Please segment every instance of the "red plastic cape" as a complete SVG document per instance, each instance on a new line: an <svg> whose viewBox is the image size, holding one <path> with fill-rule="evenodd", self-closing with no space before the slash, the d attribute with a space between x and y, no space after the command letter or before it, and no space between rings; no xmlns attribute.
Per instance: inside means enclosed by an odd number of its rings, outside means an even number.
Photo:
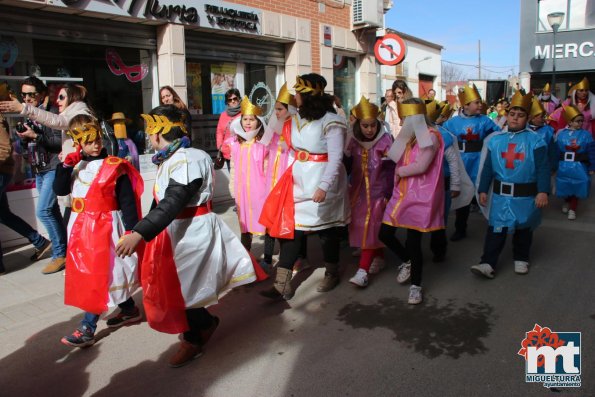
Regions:
<svg viewBox="0 0 595 397"><path fill-rule="evenodd" d="M79 213L72 226L68 241L66 264L65 291L65 304L77 307L90 313L99 314L107 310L108 294L111 278L111 271L115 254L113 248L115 243L112 239L112 211L118 208L109 209L107 203L114 201L116 181L120 175L127 174L131 181L136 201L139 220L141 215L141 209L140 200L144 187L142 178L137 170L128 162L113 156L109 156L105 159L84 200L86 209ZM142 244L138 251L139 263L142 259ZM101 208L101 210L91 210L94 208Z"/></svg>

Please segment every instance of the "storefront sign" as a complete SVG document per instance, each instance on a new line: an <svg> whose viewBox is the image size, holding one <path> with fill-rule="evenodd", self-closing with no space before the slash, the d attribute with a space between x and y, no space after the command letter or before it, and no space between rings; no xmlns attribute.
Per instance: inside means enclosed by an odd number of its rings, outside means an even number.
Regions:
<svg viewBox="0 0 595 397"><path fill-rule="evenodd" d="M406 46L404 41L397 34L388 34L377 40L374 49L376 58L381 64L393 66L398 64L404 60L406 53Z"/></svg>
<svg viewBox="0 0 595 397"><path fill-rule="evenodd" d="M593 41L584 41L580 43L572 42L561 44L553 45L535 45L535 59L550 59L554 57L557 59L576 58L586 58L595 56L595 45Z"/></svg>
<svg viewBox="0 0 595 397"><path fill-rule="evenodd" d="M66 8L71 8L90 12L137 18L141 20L162 20L175 23L197 25L201 27L254 34L261 34L261 27L262 11L254 8L220 1L206 0L47 0L48 5Z"/></svg>
<svg viewBox="0 0 595 397"><path fill-rule="evenodd" d="M260 20L258 13L242 11L235 6L232 8L207 4L204 7L209 24L213 27L217 27L221 29L232 30L245 30L253 32L259 32Z"/></svg>

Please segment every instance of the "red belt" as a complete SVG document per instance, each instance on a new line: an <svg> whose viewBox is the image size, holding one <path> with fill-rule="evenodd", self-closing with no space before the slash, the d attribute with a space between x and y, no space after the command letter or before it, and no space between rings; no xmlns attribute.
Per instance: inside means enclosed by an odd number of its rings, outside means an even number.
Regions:
<svg viewBox="0 0 595 397"><path fill-rule="evenodd" d="M176 219L184 219L191 218L203 215L210 213L211 207L210 201L208 203L193 207L185 207L176 217Z"/></svg>
<svg viewBox="0 0 595 397"><path fill-rule="evenodd" d="M72 211L77 213L86 212L106 212L111 211L118 210L118 204L115 197L96 198L92 200L88 200L84 198L77 197L72 199L71 208Z"/></svg>
<svg viewBox="0 0 595 397"><path fill-rule="evenodd" d="M309 153L308 151L302 150L297 150L296 153L296 160L303 162L311 161L314 162L328 162L328 153L318 154Z"/></svg>

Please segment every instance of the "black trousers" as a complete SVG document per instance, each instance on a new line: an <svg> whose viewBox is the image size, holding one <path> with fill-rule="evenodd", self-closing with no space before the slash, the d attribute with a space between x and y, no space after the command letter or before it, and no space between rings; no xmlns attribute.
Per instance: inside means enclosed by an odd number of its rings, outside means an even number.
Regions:
<svg viewBox="0 0 595 397"><path fill-rule="evenodd" d="M206 308L193 308L185 310L186 315L189 326L189 330L184 333L184 340L193 344L198 345L202 345L203 343L201 336L201 331L207 329L213 324L214 320L213 316L208 312Z"/></svg>
<svg viewBox="0 0 595 397"><path fill-rule="evenodd" d="M466 233L467 225L468 220L470 212L470 205L469 205L456 209L455 227L456 231L462 233Z"/></svg>
<svg viewBox="0 0 595 397"><path fill-rule="evenodd" d="M485 238L483 254L481 258L481 263L485 263L490 264L494 269L498 261L499 256L503 249L506 241L508 228L502 228L502 232L494 232L493 226L489 226ZM533 233L530 228L526 228L522 229L516 229L513 235L513 260L529 262L529 253L532 242Z"/></svg>
<svg viewBox="0 0 595 397"><path fill-rule="evenodd" d="M432 252L435 256L440 257L445 256L447 248L447 244L446 229L440 229L431 232L430 248Z"/></svg>
<svg viewBox="0 0 595 397"><path fill-rule="evenodd" d="M398 256L400 260L404 262L411 261L411 284L419 286L421 285L423 265L423 258L421 244L423 233L413 229L407 229L407 234L405 246L401 244L395 235L397 228L386 224L382 224L379 233L379 238L386 246L388 248Z"/></svg>
<svg viewBox="0 0 595 397"><path fill-rule="evenodd" d="M287 269L293 269L294 264L297 259L306 256L301 256L305 246L305 241L308 237L304 231L298 230L294 230L294 239L279 239L280 245L280 257L278 266ZM340 243L340 235L337 227L327 228L316 232L319 236L322 244L323 258L325 263L334 264L339 263Z"/></svg>

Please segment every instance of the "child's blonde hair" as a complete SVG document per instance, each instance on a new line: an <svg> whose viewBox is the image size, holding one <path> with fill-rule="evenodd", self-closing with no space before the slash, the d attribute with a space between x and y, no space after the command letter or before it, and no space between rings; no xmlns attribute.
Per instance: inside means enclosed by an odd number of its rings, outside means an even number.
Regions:
<svg viewBox="0 0 595 397"><path fill-rule="evenodd" d="M98 139L102 139L100 134L101 128L97 119L89 115L83 114L74 116L70 121L68 133L73 139L75 143L80 145L86 143L93 142Z"/></svg>

